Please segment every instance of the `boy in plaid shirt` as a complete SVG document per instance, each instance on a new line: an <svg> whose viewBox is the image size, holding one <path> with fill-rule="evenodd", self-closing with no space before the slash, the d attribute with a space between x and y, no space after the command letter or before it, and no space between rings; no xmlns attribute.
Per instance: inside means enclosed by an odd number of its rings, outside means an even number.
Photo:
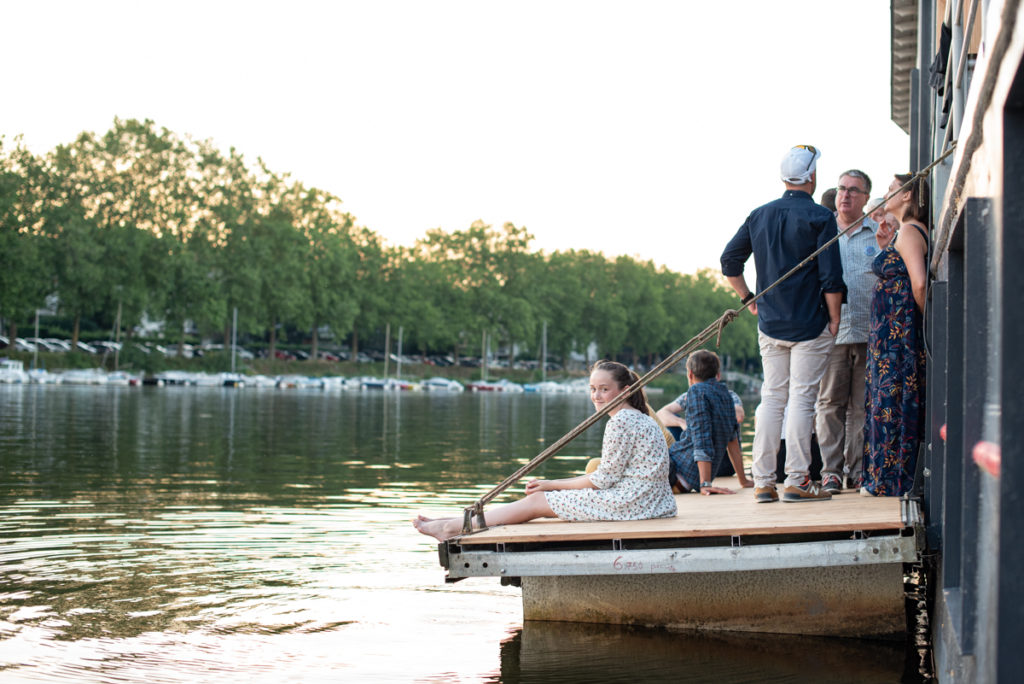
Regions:
<svg viewBox="0 0 1024 684"><path fill-rule="evenodd" d="M713 486L712 482L721 464L728 455L730 442L736 440L737 426L734 404L727 387L717 379L720 371L720 360L716 353L706 350L699 350L688 357L686 365L689 384L686 406L686 426L677 442L670 447L671 472L670 482L685 492L698 491L702 494L734 494L734 490ZM738 472L742 472L742 462L734 465Z"/></svg>

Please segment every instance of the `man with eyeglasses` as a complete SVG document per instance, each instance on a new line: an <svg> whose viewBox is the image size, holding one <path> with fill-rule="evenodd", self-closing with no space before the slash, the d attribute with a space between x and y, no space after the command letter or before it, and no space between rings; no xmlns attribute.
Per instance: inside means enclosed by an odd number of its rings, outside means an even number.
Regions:
<svg viewBox="0 0 1024 684"><path fill-rule="evenodd" d="M864 209L870 195L871 182L866 173L856 169L851 169L841 174L837 188L836 218L840 235L838 244L848 296L841 310L840 325L825 373L820 384L816 408L815 428L822 457L822 488L833 495L841 492L846 477L846 487L859 488L863 458L863 432L865 417L865 366L872 294L876 279L872 269L872 263L879 250L876 240L877 223L864 215Z"/></svg>
<svg viewBox="0 0 1024 684"><path fill-rule="evenodd" d="M776 488L776 458L782 436L783 413L787 410L784 502L821 501L832 497L810 478L811 438L815 400L839 326L841 304L846 290L838 248L835 243L808 264L764 294L749 310L758 317L758 337L764 375L762 398L756 414L752 472L755 482L755 501L763 504L780 500ZM722 272L745 304L754 297L743 275L745 262L754 254L757 292L762 292L838 234L834 214L811 199L816 186L816 162L821 153L812 146L799 145L789 150L781 162L781 178L786 188L783 196L754 210L725 248L721 258Z"/></svg>

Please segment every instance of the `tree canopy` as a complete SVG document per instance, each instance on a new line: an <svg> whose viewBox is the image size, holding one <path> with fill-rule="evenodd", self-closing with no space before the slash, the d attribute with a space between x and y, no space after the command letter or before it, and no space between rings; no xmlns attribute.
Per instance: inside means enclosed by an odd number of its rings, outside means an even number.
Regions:
<svg viewBox="0 0 1024 684"><path fill-rule="evenodd" d="M532 249L533 235L510 222L497 228L480 221L458 231L431 230L410 246L390 246L372 230L356 225L337 196L269 169L261 160L249 164L235 149L223 152L212 143L180 136L149 121L117 120L105 135L86 133L42 156L32 155L16 137L12 144L0 136L0 316L13 326L22 325L54 294L62 312L76 321L89 318L109 327L117 314L128 333L146 318L165 322L166 336L183 341L186 321L191 321L205 337L227 337L234 308L238 310L240 332L265 338L273 348L282 330L298 330L316 349L322 329L358 348L361 340L377 337L386 324L403 328L407 349L458 354L476 350L484 333L501 346L537 355L545 325L549 354L562 358L594 348L603 356L651 363L672 352L737 302L733 293L713 270L685 276L627 256L608 256L583 249L546 253ZM724 332L719 353L734 359L757 359L756 319L743 315Z"/></svg>

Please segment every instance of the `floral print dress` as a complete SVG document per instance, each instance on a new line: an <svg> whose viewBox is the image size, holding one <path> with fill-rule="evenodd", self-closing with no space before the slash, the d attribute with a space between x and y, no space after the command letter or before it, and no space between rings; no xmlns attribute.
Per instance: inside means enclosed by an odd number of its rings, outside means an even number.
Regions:
<svg viewBox="0 0 1024 684"><path fill-rule="evenodd" d="M895 239L874 259L873 270L879 279L873 293L867 354L867 370L866 419L864 431L864 486L871 494L883 496L900 496L910 491L913 484L919 445L923 436L924 416L925 353L923 335L922 315L914 300L909 275L904 261L894 246ZM918 230L928 239L923 229L913 226Z"/></svg>
<svg viewBox="0 0 1024 684"><path fill-rule="evenodd" d="M623 407L611 417L604 432L600 466L589 476L597 489L569 489L544 492L549 505L560 519L572 521L599 520L634 520L676 516L676 503L668 481L669 463L668 447L660 427L652 418L630 407Z"/></svg>

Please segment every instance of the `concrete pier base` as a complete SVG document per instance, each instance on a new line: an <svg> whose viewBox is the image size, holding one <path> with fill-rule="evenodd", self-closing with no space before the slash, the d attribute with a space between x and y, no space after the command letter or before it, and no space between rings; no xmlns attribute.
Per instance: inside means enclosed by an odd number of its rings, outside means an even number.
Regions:
<svg viewBox="0 0 1024 684"><path fill-rule="evenodd" d="M906 630L902 569L900 564L867 565L769 570L612 576L608 575L522 577L524 619L660 626L691 629L875 638L901 636Z"/></svg>

